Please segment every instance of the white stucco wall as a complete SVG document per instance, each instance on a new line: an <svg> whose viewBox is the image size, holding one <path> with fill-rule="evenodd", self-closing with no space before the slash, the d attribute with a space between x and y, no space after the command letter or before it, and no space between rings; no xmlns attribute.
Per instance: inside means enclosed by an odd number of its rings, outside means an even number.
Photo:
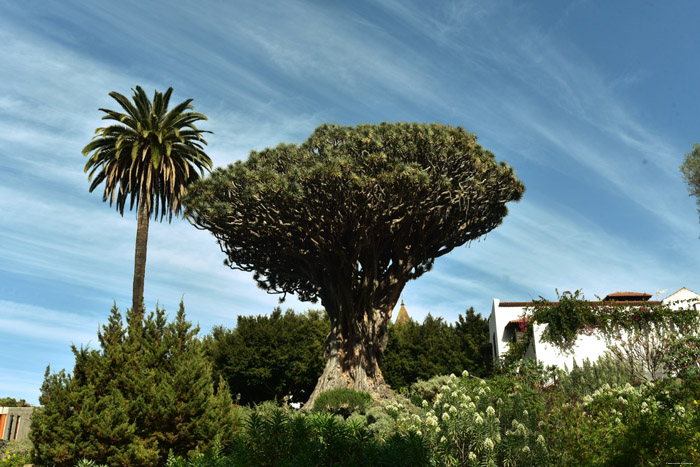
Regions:
<svg viewBox="0 0 700 467"><path fill-rule="evenodd" d="M533 358L547 366L551 365L571 369L573 365L574 357L579 365L587 358L595 362L607 349L605 342L593 336L580 336L574 348L572 353L564 353L552 345L542 342L541 338L545 325L535 325L533 330L534 344L534 356L532 351L527 352L525 358ZM490 342L494 344L493 337L495 333L496 338L494 348L495 357L498 358L508 351L510 344L509 339L511 334L506 332L506 327L509 322L520 318L524 315L526 306L501 306L500 299L494 299L491 314L489 318L490 336Z"/></svg>
<svg viewBox="0 0 700 467"><path fill-rule="evenodd" d="M700 308L700 295L684 287L668 296L662 300L662 303L668 305L672 309L677 309L684 308L688 306L695 306L696 310Z"/></svg>
<svg viewBox="0 0 700 467"><path fill-rule="evenodd" d="M536 360L546 366L552 365L563 369L566 368L570 370L573 368L574 358L579 367L584 360L588 359L593 362L599 359L608 349L604 340L594 335L589 336L585 335L579 335L574 346L570 352L563 352L556 347L550 344L541 341L541 337L546 325L535 325L533 332L535 343Z"/></svg>
<svg viewBox="0 0 700 467"><path fill-rule="evenodd" d="M607 351L608 347L603 339L596 336L579 335L575 345L571 352L563 352L554 346L541 341L541 337L546 325L535 325L533 330L534 342L534 356L531 351L526 354L526 358L534 358L546 366L552 365L562 368L572 369L574 360L580 365L586 358L594 362ZM510 333L506 333L506 327L509 322L522 317L526 306L502 306L502 302L498 299L494 299L489 320L490 342L493 346L495 360L508 351ZM662 303L668 305L673 309L678 309L693 306L700 310L700 295L686 288L682 288L663 299ZM622 338L627 337L623 331Z"/></svg>

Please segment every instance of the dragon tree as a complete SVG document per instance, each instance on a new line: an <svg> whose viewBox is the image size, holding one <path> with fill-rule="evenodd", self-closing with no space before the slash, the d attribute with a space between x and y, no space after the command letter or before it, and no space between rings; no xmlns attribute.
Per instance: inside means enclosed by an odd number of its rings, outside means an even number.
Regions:
<svg viewBox="0 0 700 467"><path fill-rule="evenodd" d="M227 257L224 263L234 269L251 272L258 285L269 293L296 294L302 301L321 302L329 316L332 326L325 345L327 364L306 406L310 407L321 392L344 386L371 393L376 398L383 399L392 394L378 367L387 344L387 323L406 283L430 270L437 258L488 233L500 224L508 211L505 203L520 200L525 189L511 168L477 143L476 136L460 128L440 124L380 123L351 127L324 123L302 145L286 144L250 153L248 159L215 170L211 176L194 184L183 201L186 216L195 227L212 232Z"/></svg>

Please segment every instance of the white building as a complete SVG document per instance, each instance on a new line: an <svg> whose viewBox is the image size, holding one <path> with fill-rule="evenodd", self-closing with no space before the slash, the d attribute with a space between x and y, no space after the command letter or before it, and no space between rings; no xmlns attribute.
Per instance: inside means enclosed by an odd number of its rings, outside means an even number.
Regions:
<svg viewBox="0 0 700 467"><path fill-rule="evenodd" d="M541 337L546 325L535 325L533 329L533 338L528 348L524 358L533 358L546 366L553 365L563 369L565 366L572 369L574 358L579 365L585 359L595 361L606 352L608 348L604 340L594 335L579 335L572 352L563 352L548 343L542 342ZM511 342L515 342L521 338L523 334L520 330L520 322L527 308L533 306L534 302L502 302L498 299L494 299L492 310L489 319L491 354L493 361L497 361L508 349ZM694 307L700 307L700 295L684 287L659 301L650 301L651 295L643 293L629 292L618 292L607 295L603 301L623 302L627 305L632 306L665 304L674 309L686 307L690 304ZM559 302L551 302L555 305Z"/></svg>

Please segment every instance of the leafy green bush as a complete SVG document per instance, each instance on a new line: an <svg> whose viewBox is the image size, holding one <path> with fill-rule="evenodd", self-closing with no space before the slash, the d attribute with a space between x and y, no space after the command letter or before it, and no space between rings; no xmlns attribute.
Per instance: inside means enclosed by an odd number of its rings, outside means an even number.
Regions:
<svg viewBox="0 0 700 467"><path fill-rule="evenodd" d="M583 400L559 398L558 403L553 403L542 424L549 443L553 462L557 465L664 465L670 462L700 462L698 447L700 439L700 413L692 400L680 398L669 389L675 382L665 381L660 383L649 382L638 386L627 384L623 387L605 384L590 395L584 396Z"/></svg>
<svg viewBox="0 0 700 467"><path fill-rule="evenodd" d="M441 318L436 318L429 314L424 320L422 324L414 322L392 324L388 328L388 342L380 367L385 380L395 391L406 389L419 380L427 380L435 376L461 372L465 370L482 377L486 374L486 364L479 350L480 346L489 342L488 320L477 314L473 308L468 308L464 316L460 315L454 325L447 323Z"/></svg>
<svg viewBox="0 0 700 467"><path fill-rule="evenodd" d="M327 412L333 414L342 415L345 419L353 412L365 413L368 409L374 405L374 400L370 394L366 392L358 391L348 388L339 388L322 392L315 401L313 409L316 412Z"/></svg>
<svg viewBox="0 0 700 467"><path fill-rule="evenodd" d="M627 370L627 366L616 358L609 354L606 354L593 363L589 359L585 359L580 367L574 358L574 367L569 371L557 371L557 383L561 391L571 396L574 395L580 398L591 394L601 387L606 384L613 386L617 385L622 387L629 383L632 384L639 384L640 382L636 377Z"/></svg>
<svg viewBox="0 0 700 467"><path fill-rule="evenodd" d="M208 452L185 459L171 455L166 463L167 467L242 466L269 466L284 467L332 465L337 466L396 466L425 466L430 464L430 454L421 437L414 435L403 436L395 434L384 441L372 436L363 423L352 420L345 421L340 417L325 413L297 413L277 408L264 415L252 409L243 430L230 446L225 449L218 445Z"/></svg>
<svg viewBox="0 0 700 467"><path fill-rule="evenodd" d="M449 381L449 377L445 375L441 376L436 376L426 381L419 380L411 385L411 393L418 396L423 399L432 402L435 397L438 393L440 388ZM422 404L422 401L418 402Z"/></svg>
<svg viewBox="0 0 700 467"><path fill-rule="evenodd" d="M612 383L615 363L604 359L597 363L585 362L567 375L528 360L485 381L464 373L460 378L452 375L431 380L431 388L437 380L443 381L430 401L423 399L418 408L400 395L393 400L371 408L363 415L356 412L346 418L324 412L300 413L266 404L249 410L244 429L231 446L186 459L172 457L170 467L200 466L313 465L427 465L454 466L501 465L527 466L612 465L664 465L669 462L700 462L700 405L693 381L673 380L637 385Z"/></svg>
<svg viewBox="0 0 700 467"><path fill-rule="evenodd" d="M211 364L204 354L201 343L196 337L198 330L186 321L183 303L173 322L168 323L163 310L158 309L147 317L142 313L127 311L125 326L115 305L107 323L98 334L101 350L72 347L76 361L72 376L63 371L53 375L47 370L40 397L41 406L33 413L30 437L34 444L33 462L42 465L73 466L81 459L114 465L147 466L162 464L171 450L177 455L185 455L208 449L217 434L225 441L232 440L236 429L236 419L229 391L223 381L216 395L213 388Z"/></svg>
<svg viewBox="0 0 700 467"><path fill-rule="evenodd" d="M273 399L281 400L290 395L293 402L304 402L312 392L323 370L326 360L323 355L323 344L330 330L330 324L325 312L310 310L305 313L295 313L291 309L284 312L278 307L268 316L238 316L236 329L228 329L217 325L204 340L205 348L213 363L215 380L221 377L226 381L233 395L240 396L239 404L254 404Z"/></svg>
<svg viewBox="0 0 700 467"><path fill-rule="evenodd" d="M1 457L0 458L0 467L23 467L30 462L30 455L26 454L10 454L8 453Z"/></svg>
<svg viewBox="0 0 700 467"><path fill-rule="evenodd" d="M30 456L33 445L29 439L23 439L21 440L0 440L0 467L22 467L25 465L30 463Z"/></svg>
<svg viewBox="0 0 700 467"><path fill-rule="evenodd" d="M12 454L16 454L21 456L29 454L33 448L31 440L25 438L20 440L0 440L0 458L3 454L7 455Z"/></svg>

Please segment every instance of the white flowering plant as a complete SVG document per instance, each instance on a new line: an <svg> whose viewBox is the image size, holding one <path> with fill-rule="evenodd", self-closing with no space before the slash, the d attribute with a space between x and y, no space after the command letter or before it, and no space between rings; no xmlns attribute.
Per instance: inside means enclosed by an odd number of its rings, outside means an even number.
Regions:
<svg viewBox="0 0 700 467"><path fill-rule="evenodd" d="M407 431L421 435L427 442L437 465L546 465L547 454L546 443L535 416L522 406L521 397L508 397L501 389L484 380L472 377L465 371L460 377L450 374L431 401L425 400L419 406L409 409L401 404L391 403L385 406L385 411L393 417L398 432ZM509 416L516 411L520 414L516 421Z"/></svg>

